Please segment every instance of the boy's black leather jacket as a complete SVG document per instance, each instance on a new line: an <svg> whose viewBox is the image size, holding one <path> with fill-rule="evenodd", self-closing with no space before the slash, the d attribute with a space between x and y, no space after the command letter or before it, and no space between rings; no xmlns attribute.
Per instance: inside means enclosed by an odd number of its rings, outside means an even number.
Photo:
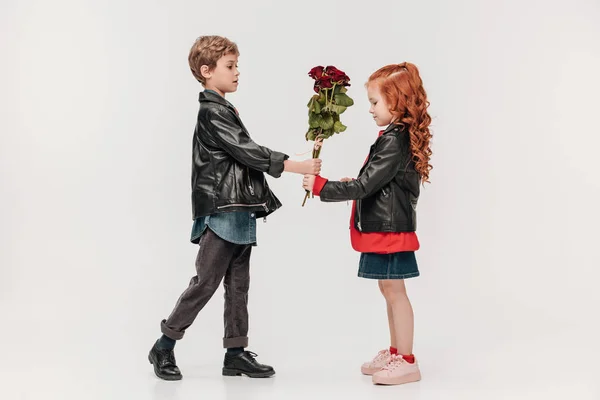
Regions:
<svg viewBox="0 0 600 400"><path fill-rule="evenodd" d="M322 201L329 202L356 200L356 211L353 223L360 232L411 232L416 230L416 208L420 190L421 178L415 169L415 165L411 154L408 129L400 125L391 124L371 147L368 159L360 171L358 178L350 182L327 182L319 194Z"/></svg>
<svg viewBox="0 0 600 400"><path fill-rule="evenodd" d="M239 211L254 211L257 218L265 217L281 207L281 203L269 188L263 172L277 178L284 171L284 162L288 156L259 145L253 141L234 108L223 98L211 92L201 92L199 97L200 105L193 141L192 194L193 218L217 213Z"/></svg>

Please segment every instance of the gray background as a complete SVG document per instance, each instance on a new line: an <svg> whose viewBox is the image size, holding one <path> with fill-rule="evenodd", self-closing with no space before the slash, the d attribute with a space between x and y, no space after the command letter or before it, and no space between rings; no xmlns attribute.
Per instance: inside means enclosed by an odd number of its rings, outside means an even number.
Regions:
<svg viewBox="0 0 600 400"><path fill-rule="evenodd" d="M600 4L596 1L444 1L296 2L102 1L1 1L0 6L0 191L0 342L2 346L1 398L27 399L342 398L538 398L598 399L598 352L598 234L600 191L597 160L600 52ZM356 278L359 254L351 250L348 234L349 204L311 201L302 209L301 176L291 174L269 182L285 206L259 227L259 246L253 254L251 292L251 349L277 368L277 378L264 381L221 378L222 294L221 288L176 349L185 380L177 384L156 381L145 358L159 331L159 321L167 316L193 272L196 247L188 242L191 225L190 188L191 142L200 87L189 72L186 56L196 36L217 33L236 41L241 50L239 91L229 97L257 142L293 156L311 149L303 137L307 125L306 104L313 92L308 70L316 65L335 65L350 75L355 105L341 117L349 130L325 142L323 175L333 179L356 175L378 130L370 117L363 83L377 67L407 60L419 65L431 103L434 171L419 203L420 278L406 282L416 313L415 353L421 362L424 381L403 387L377 388L358 373L360 363L388 344L385 305L375 282Z"/></svg>

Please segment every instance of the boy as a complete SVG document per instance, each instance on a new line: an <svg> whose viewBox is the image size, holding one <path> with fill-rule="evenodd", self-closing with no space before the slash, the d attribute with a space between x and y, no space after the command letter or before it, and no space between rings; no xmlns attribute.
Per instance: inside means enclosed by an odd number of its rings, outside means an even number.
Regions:
<svg viewBox="0 0 600 400"><path fill-rule="evenodd" d="M192 73L205 89L199 96L200 107L193 139L192 200L194 222L190 241L200 245L195 267L197 275L192 278L188 287L181 295L169 317L161 322L162 337L158 339L150 351L149 360L159 378L166 380L180 380L182 376L174 358L174 346L210 299L223 279L225 291L224 334L223 345L226 349L222 374L230 376L268 377L275 374L273 367L257 363L255 354L244 349L248 346L248 318L249 260L252 247L256 245L256 219L268 216L282 205L269 188L264 172L278 179L284 171L300 174L320 174L321 160L311 159L300 162L288 160L288 156L259 145L253 142L232 104L225 100L225 94L237 91L239 81L237 65L239 52L236 44L221 36L204 36L197 39L190 52L188 60Z"/></svg>

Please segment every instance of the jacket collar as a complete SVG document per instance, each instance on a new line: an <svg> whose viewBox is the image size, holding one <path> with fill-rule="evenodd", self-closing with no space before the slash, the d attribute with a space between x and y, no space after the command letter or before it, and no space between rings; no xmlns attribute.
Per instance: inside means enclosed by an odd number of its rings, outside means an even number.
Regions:
<svg viewBox="0 0 600 400"><path fill-rule="evenodd" d="M396 130L400 130L402 127L401 125L393 123L392 123L383 131L382 135L384 135L392 131Z"/></svg>
<svg viewBox="0 0 600 400"><path fill-rule="evenodd" d="M212 102L220 104L230 108L232 108L232 106L221 96L211 91L202 91L199 95L199 101L200 103L205 102Z"/></svg>

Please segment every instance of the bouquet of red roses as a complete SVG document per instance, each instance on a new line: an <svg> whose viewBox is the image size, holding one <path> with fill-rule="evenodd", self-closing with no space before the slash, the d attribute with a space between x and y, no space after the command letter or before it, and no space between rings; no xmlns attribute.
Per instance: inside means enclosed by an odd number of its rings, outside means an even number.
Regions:
<svg viewBox="0 0 600 400"><path fill-rule="evenodd" d="M333 66L316 66L309 71L308 75L315 80L313 90L317 93L312 96L308 104L309 128L306 134L306 140L315 142L312 154L312 158L319 158L322 146L323 140L328 138L335 134L345 131L347 127L341 123L340 116L346 109L354 104L354 101L348 96L346 87L350 86L350 78L342 71ZM302 206L304 206L310 192L306 190L306 194Z"/></svg>

